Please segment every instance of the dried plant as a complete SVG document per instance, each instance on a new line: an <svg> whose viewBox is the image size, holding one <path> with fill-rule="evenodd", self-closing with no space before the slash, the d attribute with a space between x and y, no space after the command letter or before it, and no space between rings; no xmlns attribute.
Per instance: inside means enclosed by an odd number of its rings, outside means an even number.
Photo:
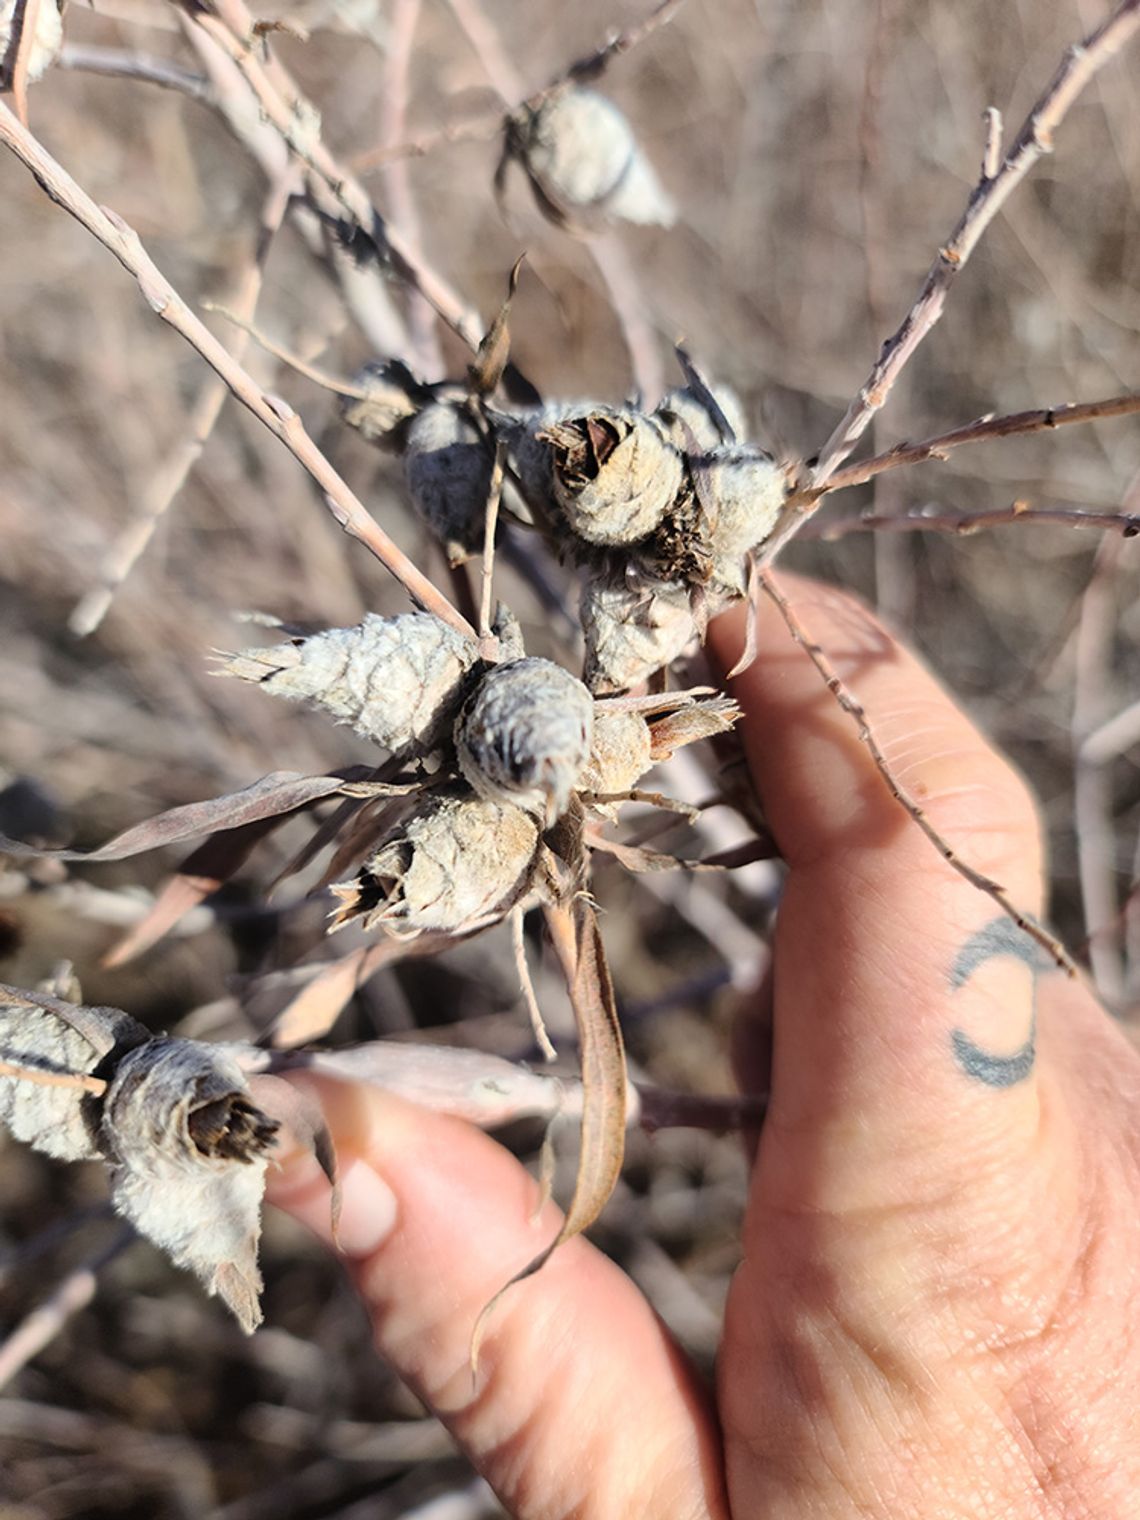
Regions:
<svg viewBox="0 0 1140 1520"><path fill-rule="evenodd" d="M152 1033L120 1009L71 1005L47 993L0 989L0 1116L14 1137L59 1159L104 1162L114 1209L223 1299L247 1331L258 1324L260 1203L278 1129L285 1125L334 1170L320 1122L290 1107L277 1076L299 1066L377 1081L480 1122L573 1109L581 1121L580 1157L566 1222L510 1287L597 1217L618 1183L625 1134L648 1100L628 1083L618 1009L593 895L596 853L639 875L674 868L709 875L772 853L753 799L742 799L729 770L706 758L702 805L639 787L656 765L706 739L730 750L737 707L707 680L700 650L711 615L767 591L857 727L888 787L947 862L1071 969L1062 944L942 838L891 772L860 707L790 607L770 567L793 538L835 540L857 531L970 531L995 521L1054 520L1135 535L1138 513L1082 508L883 512L811 522L828 496L966 447L1140 412L1134 394L992 416L847 461L935 322L980 237L1052 141L1079 92L1140 28L1140 0L1127 0L1066 59L1006 148L1000 114L990 111L981 173L913 304L836 426L808 460L751 431L740 395L676 347L677 384L657 383L661 347L615 228L670 228L683 219L621 108L596 86L608 67L675 13L675 0L529 93L488 26L467 26L499 102L491 116L504 146L480 190L487 200L517 165L546 220L580 238L610 292L636 386L624 399L598 395L567 365L541 391L527 372L539 349L524 340L550 261L515 262L489 321L434 267L398 166L465 132L401 141L411 44L386 56L396 106L381 148L343 159L270 33L238 0L172 5L178 57L88 57L86 66L179 89L218 117L269 179L258 250L241 271L237 342L227 347L165 276L128 222L89 194L28 126L27 84L44 76L62 45L56 0L0 4L0 79L15 109L0 101L0 138L49 196L116 257L155 313L212 368L186 431L72 622L94 630L205 447L231 393L299 461L334 520L392 574L413 610L382 611L373 585L326 628L217 656L214 669L233 731L249 733L219 773L269 763L275 696L353 731L318 739L319 772L276 771L209 800L173 806L89 853L0 838L27 873L123 859L205 835L113 952L119 964L142 954L226 885L254 850L278 849L276 883L292 883L291 911L317 898L322 919L297 982L253 1041L214 1044ZM452 1050L439 1069L370 1041L340 1054L311 1052L361 986L397 961L438 954L508 919L537 1042L548 1052L540 989L530 984L522 915L539 909L574 1015L581 1083L567 1087L493 1058ZM337 395L336 417L398 470L368 509L340 466L348 433L313 428L244 361L247 337ZM264 338L253 321L271 238L288 223L327 280L291 348ZM1123 733L1083 708L1075 728L1085 808L1098 813L1097 779ZM348 380L332 380L310 362L346 323L364 334L374 356ZM697 821L694 857L651 847L645 807ZM717 842L700 808L734 801L754 834L745 844ZM1102 919L1116 909L1095 850L1084 849L1082 877ZM1125 997L1124 959L1093 946L1102 986ZM1086 661L1107 639L1090 603L1078 633ZM282 583L282 604L315 596L316 571L295 595ZM364 183L377 164L385 176L381 208ZM627 830L627 804L641 804L637 837ZM349 584L330 556L332 584Z"/></svg>

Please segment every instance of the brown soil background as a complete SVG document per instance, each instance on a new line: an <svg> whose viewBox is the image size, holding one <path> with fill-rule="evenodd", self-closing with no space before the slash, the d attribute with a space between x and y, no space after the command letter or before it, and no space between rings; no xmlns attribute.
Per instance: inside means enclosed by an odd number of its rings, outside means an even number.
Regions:
<svg viewBox="0 0 1140 1520"><path fill-rule="evenodd" d="M0 825L89 846L163 807L230 790L275 767L313 771L367 756L344 732L208 675L208 652L248 641L232 613L253 607L319 626L404 606L399 588L335 527L299 466L231 402L199 464L97 633L80 641L67 622L156 467L184 436L204 365L148 312L131 279L8 158L0 159L0 780ZM743 397L757 439L795 455L818 449L906 308L977 176L987 104L1015 130L1068 44L1107 13L1102 5L878 0L689 0L670 24L612 66L602 86L626 111L681 212L674 229L622 229L668 377L675 337ZM500 1514L438 1429L369 1352L365 1321L336 1265L281 1219L269 1219L264 1253L266 1328L251 1340L144 1243L101 1269L94 1299L0 1394L0 1512L7 1520L472 1516ZM787 562L856 589L884 609L1036 786L1051 839L1054 924L1079 953L1086 937L1073 792L1074 710L1095 724L1130 706L1140 693L1140 546L1113 536L1020 524L965 538L913 533L794 545ZM992 228L874 429L877 445L924 436L980 415L1098 397L1140 385L1140 135L1134 47L1085 92L1046 158ZM59 68L32 91L32 126L87 190L126 219L189 301L225 300L252 247L264 186L260 171L209 110L171 90ZM164 1029L194 1012L193 1032L225 1037L257 1026L249 978L319 953L322 905L259 895L296 838L286 831L226 888L213 921L114 973L98 965L117 932L102 898L67 895L59 870L0 874L0 979L31 986L69 958L89 1002L113 1003ZM507 192L514 228L501 220L490 186L499 144L492 124L479 140L442 144L406 164L426 258L488 314L521 247L532 257L512 314L515 360L547 396L620 399L632 382L620 328L586 247L541 221L519 176ZM635 1066L652 1081L704 1093L728 1090L726 961L747 962L770 904L730 883L657 892L607 869L597 886ZM732 1269L744 1171L736 1139L677 1129L634 1139L625 1178L594 1236L640 1280L696 1358L711 1366L720 1304ZM1140 427L1131 419L977 447L834 498L825 513L987 510L1013 502L1138 511ZM441 959L384 972L341 1019L337 1038L401 1033L527 1056L530 1041L501 932ZM112 1234L95 1168L53 1166L9 1143L0 1150L0 1315L11 1328ZM383 55L350 21L383 38L388 8L315 3L290 12L312 35L273 41L323 113L326 141L346 158L378 141ZM287 227L271 251L258 321L283 341L346 376L371 354L333 284ZM443 570L404 501L400 471L340 426L329 397L260 353L248 364L293 405L366 504L422 566ZM406 136L416 137L494 104L480 63L443 0L424 0L410 73ZM484 1L529 90L639 14L632 6ZM1102 774L1100 878L1135 908L1140 758L1135 744ZM170 10L118 0L111 16L72 4L67 39L194 63ZM117 900L158 884L180 855L73 871ZM503 584L537 653L551 648L550 619L524 581L505 571ZM1140 1000L1140 912L1108 929L1126 950L1121 1015ZM512 1138L531 1156L540 1137L522 1130ZM369 178L381 207L391 187Z"/></svg>

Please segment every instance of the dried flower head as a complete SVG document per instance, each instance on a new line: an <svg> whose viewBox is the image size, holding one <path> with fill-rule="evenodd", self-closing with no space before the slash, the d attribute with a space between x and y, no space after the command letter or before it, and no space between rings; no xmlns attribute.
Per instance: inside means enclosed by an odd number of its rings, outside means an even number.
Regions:
<svg viewBox="0 0 1140 1520"><path fill-rule="evenodd" d="M595 706L594 739L589 762L582 776L580 785L584 791L601 794L619 794L632 789L653 764L650 727L642 713L624 711L606 712L603 704L598 702Z"/></svg>
<svg viewBox="0 0 1140 1520"><path fill-rule="evenodd" d="M640 151L628 120L612 102L597 92L567 83L545 95L536 108L525 104L508 120L506 153L522 162L541 210L557 225L584 232L607 221L623 220L639 224L672 225L677 212L648 161Z"/></svg>
<svg viewBox="0 0 1140 1520"><path fill-rule="evenodd" d="M775 526L788 494L788 475L770 454L754 446L742 445L717 449L690 463L699 498L712 525L710 541L714 563L713 578L734 590L744 588L740 583L742 558L747 551L763 543Z"/></svg>
<svg viewBox="0 0 1140 1520"><path fill-rule="evenodd" d="M586 414L546 425L537 436L552 447L553 494L573 533L595 545L626 545L645 539L658 525L682 488L684 478L683 459L657 420L632 411L595 407Z"/></svg>
<svg viewBox="0 0 1140 1520"><path fill-rule="evenodd" d="M101 1144L112 1166L112 1201L115 1209L180 1265L195 1271L210 1293L221 1296L248 1334L261 1322L257 1252L267 1160L278 1125L252 1103L244 1074L224 1047L208 1047L192 1041L158 1038L129 1052L120 1062L103 1102Z"/></svg>
<svg viewBox="0 0 1140 1520"><path fill-rule="evenodd" d="M39 80L55 60L61 49L63 37L61 9L58 0L41 0L36 17L34 39L29 56L28 79L34 81ZM14 21L22 0L0 0L0 86L5 85L12 67L14 52Z"/></svg>
<svg viewBox="0 0 1140 1520"><path fill-rule="evenodd" d="M482 797L526 808L548 826L565 812L591 752L595 703L586 687L563 667L542 658L524 658L492 667L467 699L455 726L457 760L465 777Z"/></svg>
<svg viewBox="0 0 1140 1520"><path fill-rule="evenodd" d="M524 809L462 792L437 795L385 839L352 881L331 888L343 902L333 918L333 929L359 917L365 928L379 927L395 937L414 938L427 929L464 934L496 921L525 896L532 883L539 839L538 821Z"/></svg>
<svg viewBox="0 0 1140 1520"><path fill-rule="evenodd" d="M678 657L696 632L689 589L684 583L636 577L598 575L587 581L579 610L586 643L585 681L592 691L622 691L637 685Z"/></svg>
<svg viewBox="0 0 1140 1520"><path fill-rule="evenodd" d="M366 364L354 379L354 387L367 393L362 397L341 397L339 407L341 418L367 441L386 451L399 452L405 445L408 425L431 395L428 389L420 384L401 361L390 360Z"/></svg>
<svg viewBox="0 0 1140 1520"><path fill-rule="evenodd" d="M482 548L486 505L490 488L493 463L491 452L463 407L447 402L432 402L421 411L408 428L405 473L415 512L441 542L451 564L461 564Z"/></svg>
<svg viewBox="0 0 1140 1520"><path fill-rule="evenodd" d="M399 757L428 753L449 730L466 674L478 657L476 645L431 613L413 612L386 619L370 613L354 627L332 629L271 648L245 650L227 657L217 673L255 682L276 696L307 701Z"/></svg>

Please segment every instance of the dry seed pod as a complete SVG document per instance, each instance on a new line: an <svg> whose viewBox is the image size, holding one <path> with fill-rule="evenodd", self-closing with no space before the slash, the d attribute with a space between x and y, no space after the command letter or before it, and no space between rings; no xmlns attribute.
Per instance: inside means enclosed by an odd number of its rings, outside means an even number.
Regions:
<svg viewBox="0 0 1140 1520"><path fill-rule="evenodd" d="M712 524L711 545L716 567L713 578L732 584L721 571L739 572L741 559L746 551L763 543L775 525L787 496L788 484L786 472L769 453L750 445L716 450L691 463L698 493Z"/></svg>
<svg viewBox="0 0 1140 1520"><path fill-rule="evenodd" d="M429 612L414 612L386 619L369 613L358 626L330 630L271 648L243 650L227 658L218 673L260 683L265 690L291 700L306 700L400 757L427 753L448 731L465 675L479 656L476 645Z"/></svg>
<svg viewBox="0 0 1140 1520"><path fill-rule="evenodd" d="M61 49L63 36L61 10L57 0L40 0L35 23L35 35L29 56L28 79L34 81L39 80L55 60ZM6 87L14 61L13 37L15 16L22 0L0 0L0 83Z"/></svg>
<svg viewBox="0 0 1140 1520"><path fill-rule="evenodd" d="M400 826L377 849L354 880L331 888L344 904L334 915L333 929L360 916L366 929L378 926L395 937L412 939L428 929L464 934L499 919L530 889L539 838L538 822L523 809L463 793L433 797L420 812Z"/></svg>
<svg viewBox="0 0 1140 1520"><path fill-rule="evenodd" d="M357 430L365 440L388 452L398 452L404 448L408 425L431 394L400 361L367 363L354 380L354 387L367 392L364 397L340 397L339 412L345 423Z"/></svg>
<svg viewBox="0 0 1140 1520"><path fill-rule="evenodd" d="M52 998L35 1003L0 1004L0 1061L53 1074L91 1075L116 1046L124 1048L150 1039L148 1031L120 1010L111 1008L51 1009ZM0 1077L0 1120L14 1138L60 1160L90 1159L100 1154L94 1127L99 1112L91 1099L78 1087L45 1085L18 1077Z"/></svg>
<svg viewBox="0 0 1140 1520"><path fill-rule="evenodd" d="M684 452L691 453L696 448L703 452L710 452L733 440L724 437L718 420L693 388L683 387L668 392L653 413L661 421L673 442ZM742 404L734 390L727 386L715 386L710 393L735 439L745 438L748 430Z"/></svg>
<svg viewBox="0 0 1140 1520"><path fill-rule="evenodd" d="M636 686L677 657L696 632L688 588L682 583L647 580L631 583L624 577L613 579L599 575L586 584L579 611L586 643L585 681L592 691L621 691Z"/></svg>
<svg viewBox="0 0 1140 1520"><path fill-rule="evenodd" d="M565 812L592 750L594 701L584 685L561 666L540 658L525 658L491 667L466 701L454 728L457 757L464 776L481 796L525 808L548 826Z"/></svg>
<svg viewBox="0 0 1140 1520"><path fill-rule="evenodd" d="M639 712L606 712L601 704L595 704L594 738L589 762L581 778L580 786L583 791L605 794L622 793L632 789L653 764L650 728L646 718Z"/></svg>
<svg viewBox="0 0 1140 1520"><path fill-rule="evenodd" d="M483 548L486 505L490 489L493 461L485 442L464 409L451 403L433 402L423 409L408 428L405 471L412 502L418 515L441 542L451 565L461 564Z"/></svg>
<svg viewBox="0 0 1140 1520"><path fill-rule="evenodd" d="M612 102L595 91L567 84L547 94L536 109L525 105L508 121L508 151L521 159L541 209L555 224L581 230L603 221L622 220L645 225L671 226L677 211L638 146L628 120Z"/></svg>
<svg viewBox="0 0 1140 1520"><path fill-rule="evenodd" d="M656 420L631 411L620 411L598 406L586 414L545 426L536 436L552 446L553 492L572 532L593 544L626 545L644 539L655 529L681 490L684 478L682 457Z"/></svg>
<svg viewBox="0 0 1140 1520"><path fill-rule="evenodd" d="M102 1146L112 1165L112 1201L115 1209L180 1265L194 1270L211 1294L220 1295L248 1334L261 1320L257 1250L267 1159L278 1125L252 1103L244 1075L225 1048L159 1037L129 1052L119 1064L103 1102Z"/></svg>

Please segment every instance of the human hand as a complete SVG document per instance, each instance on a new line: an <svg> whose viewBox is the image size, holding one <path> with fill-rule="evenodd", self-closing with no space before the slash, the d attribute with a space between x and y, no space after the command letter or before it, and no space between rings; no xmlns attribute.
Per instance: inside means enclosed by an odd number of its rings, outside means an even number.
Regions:
<svg viewBox="0 0 1140 1520"><path fill-rule="evenodd" d="M377 1347L445 1424L521 1520L723 1517L810 1520L1043 1520L1050 1516L1133 1516L1140 1482L1140 1058L1085 987L1044 964L1039 949L944 863L890 795L852 728L770 605L761 612L760 658L735 684L750 766L789 873L777 926L773 981L743 1026L741 1071L772 1090L743 1220L743 1258L728 1299L714 1401L631 1281L584 1239L574 1239L494 1310L473 1389L467 1353L474 1319L511 1270L558 1228L552 1207L533 1225L537 1186L516 1159L479 1132L360 1086L321 1087L346 1176L339 1241L374 1323ZM1043 892L1036 810L1023 784L912 658L850 597L787 578L797 611L859 696L895 774L966 861L1002 882L1017 903L1036 913ZM295 1163L271 1187L274 1200L328 1238L328 1190L311 1165ZM743 612L712 625L710 648L727 666L742 646Z"/></svg>

